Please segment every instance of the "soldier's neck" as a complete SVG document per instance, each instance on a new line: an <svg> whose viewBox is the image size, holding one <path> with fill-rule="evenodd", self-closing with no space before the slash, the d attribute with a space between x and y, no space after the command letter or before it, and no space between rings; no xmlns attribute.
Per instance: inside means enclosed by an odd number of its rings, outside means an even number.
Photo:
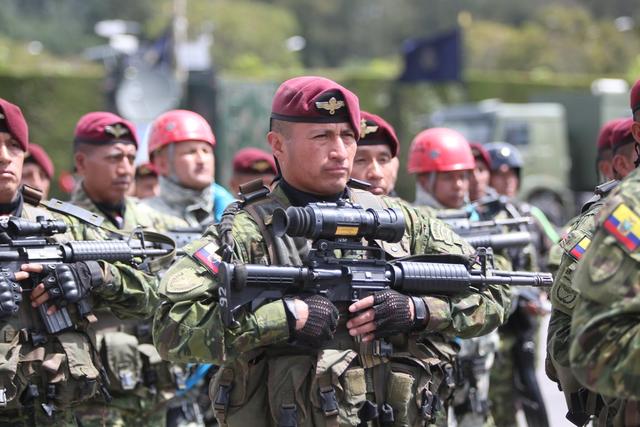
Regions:
<svg viewBox="0 0 640 427"><path fill-rule="evenodd" d="M342 198L348 198L348 193L347 188L340 192L332 195L318 195L310 193L297 189L288 183L283 179L281 179L278 184L281 188L293 206L305 206L310 203L323 202L336 202Z"/></svg>
<svg viewBox="0 0 640 427"><path fill-rule="evenodd" d="M18 191L14 198L11 202L5 203L0 203L0 215L5 216L9 215L20 216L22 213L23 199L21 191Z"/></svg>

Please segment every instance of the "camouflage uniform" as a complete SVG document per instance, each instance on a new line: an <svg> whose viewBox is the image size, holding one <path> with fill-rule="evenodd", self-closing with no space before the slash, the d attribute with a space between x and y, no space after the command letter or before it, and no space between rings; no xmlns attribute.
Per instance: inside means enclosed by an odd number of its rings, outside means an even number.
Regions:
<svg viewBox="0 0 640 427"><path fill-rule="evenodd" d="M374 394L375 383L383 387L387 402L394 408L395 425L446 425L446 414L442 407L450 395L452 365L457 349L452 343L454 336L469 337L488 333L503 321L504 309L509 303L508 290L491 287L481 293L466 293L453 297L424 297L430 315L427 327L422 332L393 336L391 353L374 352L371 345L357 343L348 334L344 322L340 322L334 340L319 351L287 344L289 328L282 300L266 303L254 311L238 314L238 327L226 327L222 322L217 290L219 277L201 261L203 252L214 253L219 244L218 229L210 226L203 238L185 247L188 255L176 263L163 278L161 288L164 300L154 319L154 340L162 356L170 361L211 362L222 365L210 387L210 393L218 419L223 425L275 425L288 413L298 425L317 425L358 424L358 409ZM402 209L406 219L405 237L401 244L392 244L395 252L469 254L473 250L439 221L429 218L396 199L378 198L386 205ZM259 225L245 209L235 215L231 232L235 243L235 255L241 263L271 264L272 260ZM301 264L299 250L306 250L307 241L298 249L291 238L274 237L282 263ZM279 185L270 194L271 203L284 207L291 204ZM335 392L339 413L330 412L321 398ZM380 373L386 381L374 380L374 372ZM427 421L433 408L433 419ZM228 397L228 406L221 404Z"/></svg>
<svg viewBox="0 0 640 427"><path fill-rule="evenodd" d="M99 387L107 385L101 372L103 365L95 344L95 332L92 325L84 319L80 319L76 310L70 305L69 312L76 325L76 330L62 332L53 336L48 336L37 312L30 306L28 298L24 298L17 314L0 322L0 385L5 402L0 408L0 424L12 426L50 425L76 425L74 413L79 404L91 398L104 402L104 396L100 396ZM122 317L149 317L158 303L156 279L122 263L108 264L100 261L105 279L105 284L92 292L91 303L96 312L105 307ZM75 218L51 212L42 206L34 207L25 202L20 217L34 220L37 216L64 220L68 225L68 232L51 237L56 241L104 239L104 234L99 230L89 226ZM54 417L47 417L42 409L45 404L55 404ZM30 384L32 393L25 392Z"/></svg>
<svg viewBox="0 0 640 427"><path fill-rule="evenodd" d="M640 235L640 202L637 197L640 186L640 170L636 169L610 194L597 219L597 226L592 241L574 273L574 282L579 293L571 321L571 344L569 356L572 371L579 382L588 388L605 396L625 399L614 419L606 424L616 426L640 424L640 408L637 402L640 397L640 385L635 376L638 372L638 300L639 250L638 243Z"/></svg>
<svg viewBox="0 0 640 427"><path fill-rule="evenodd" d="M547 339L547 359L545 364L548 377L560 385L565 396L569 410L569 417L580 414L598 415L602 403L596 394L587 392L576 380L570 370L569 355L571 321L572 315L577 299L577 292L574 280L574 273L583 253L589 245L596 227L596 218L605 203L605 197L609 194L596 191L597 197L583 207L581 215L572 221L564 237L556 246L562 251L561 260L556 273L554 283L551 292L551 301L553 308L549 325ZM614 402L609 401L607 406L614 407ZM597 425L608 425L604 421ZM582 404L577 405L579 398Z"/></svg>
<svg viewBox="0 0 640 427"><path fill-rule="evenodd" d="M108 406L102 401L96 399L83 405L77 412L79 419L83 426L101 426L106 422L114 426L127 425L164 426L166 422L166 403L175 393L176 383L181 381L182 369L163 363L152 344L150 320L142 323L140 319L149 319L149 314L124 320L113 312L107 309L99 313L99 322L95 325L98 347L108 362L106 367L110 380L110 391L114 398ZM186 227L186 223L178 218L165 215L137 202L134 198L126 197L123 223L121 229L126 232L139 226L152 231L162 231L172 228ZM94 213L103 215L79 184L71 197L72 202ZM114 231L119 229L112 223L106 220L103 226ZM149 307L149 313L156 308L155 304Z"/></svg>
<svg viewBox="0 0 640 427"><path fill-rule="evenodd" d="M183 219L187 223L189 227L199 227L203 224L210 224L214 222L215 218L213 193L211 186L207 186L204 190L199 191L190 189L182 186L165 177L159 177L160 189L160 193L158 196L144 200L144 204L152 208L157 211Z"/></svg>

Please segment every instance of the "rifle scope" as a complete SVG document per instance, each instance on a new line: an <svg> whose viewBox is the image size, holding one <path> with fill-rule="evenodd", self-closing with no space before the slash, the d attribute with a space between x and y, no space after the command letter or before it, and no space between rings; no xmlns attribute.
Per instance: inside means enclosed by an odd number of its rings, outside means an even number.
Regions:
<svg viewBox="0 0 640 427"><path fill-rule="evenodd" d="M67 226L65 222L61 220L45 219L44 217L38 216L35 221L16 217L10 217L6 222L4 227L8 235L12 237L45 236L50 236L61 233L65 233L67 230Z"/></svg>
<svg viewBox="0 0 640 427"><path fill-rule="evenodd" d="M303 237L314 240L321 239L333 240L337 238L358 239L364 238L372 240L378 239L389 242L397 242L402 239L405 228L404 216L401 210L396 208L376 209L371 208L365 209L359 206L346 202L340 203L313 203L303 207L290 207L286 209L279 208L274 211L272 221L273 230L277 236L283 236L285 233L292 237Z"/></svg>

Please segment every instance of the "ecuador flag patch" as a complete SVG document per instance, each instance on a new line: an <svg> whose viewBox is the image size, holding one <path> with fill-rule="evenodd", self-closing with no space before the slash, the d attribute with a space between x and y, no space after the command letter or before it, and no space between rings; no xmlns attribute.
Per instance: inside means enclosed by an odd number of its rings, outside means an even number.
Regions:
<svg viewBox="0 0 640 427"><path fill-rule="evenodd" d="M605 229L621 243L623 247L630 251L635 251L640 245L640 217L631 209L623 203L616 207L612 213L607 217L603 225Z"/></svg>
<svg viewBox="0 0 640 427"><path fill-rule="evenodd" d="M209 243L194 253L193 257L197 260L203 265L210 271L214 274L218 274L219 261L215 257L215 251L217 248L214 243Z"/></svg>
<svg viewBox="0 0 640 427"><path fill-rule="evenodd" d="M587 237L583 237L569 252L572 257L577 260L580 260L587 248L591 242L591 240Z"/></svg>

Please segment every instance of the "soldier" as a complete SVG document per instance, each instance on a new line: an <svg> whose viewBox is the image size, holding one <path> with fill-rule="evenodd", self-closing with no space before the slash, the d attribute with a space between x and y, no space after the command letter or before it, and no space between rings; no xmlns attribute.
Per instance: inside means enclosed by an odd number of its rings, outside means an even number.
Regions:
<svg viewBox="0 0 640 427"><path fill-rule="evenodd" d="M412 142L409 154L408 169L409 174L417 174L415 206L428 206L438 209L459 209L468 202L469 182L469 177L476 164L468 142L464 136L453 129L441 128L432 128L420 132Z"/></svg>
<svg viewBox="0 0 640 427"><path fill-rule="evenodd" d="M581 215L573 221L569 229L559 244L563 254L554 282L551 294L552 311L547 340L547 376L561 386L567 402L568 412L566 417L576 425L584 425L591 416L596 416L597 425L608 426L615 413L618 402L612 399L608 399L590 392L579 384L571 372L569 361L570 331L572 313L577 301L577 293L573 278L577 262L581 259L586 249L590 245L596 225L596 218L606 202L608 194L617 186L617 181L610 181L597 187L593 198L583 206ZM618 120L612 130L605 133L610 137L606 144L615 153L613 157L627 155L627 159L615 161L618 167L611 172L622 179L631 172L626 165L633 165L637 156L633 145L632 127L633 119Z"/></svg>
<svg viewBox="0 0 640 427"><path fill-rule="evenodd" d="M122 230L125 234L139 227L152 231L163 231L187 226L181 219L162 214L126 195L134 177L134 162L137 146L137 135L133 124L114 114L106 112L92 112L81 117L76 127L74 137L74 154L75 166L80 180L71 197L72 201L90 211L105 216L108 220L105 226L111 230ZM109 390L114 397L110 405L96 399L86 403L77 410L78 419L83 426L103 425L107 420L115 424L130 425L138 424L151 425L165 425L166 412L163 407L175 391L177 383L181 381L182 371L177 367L168 367L160 362L159 356L150 345L152 341L148 316L123 321L115 317L113 313L106 309L99 313L99 321L95 326L99 339L97 344L100 351L109 355L106 370L111 380Z"/></svg>
<svg viewBox="0 0 640 427"><path fill-rule="evenodd" d="M119 316L149 316L157 303L156 284L154 278L121 263L108 264L104 262L87 261L71 264L59 264L55 268L60 297L53 298L52 287L39 284L20 302L20 288L14 284L11 275L3 274L1 279L0 324L2 340L0 355L4 363L0 364L0 424L11 426L58 425L76 425L74 409L81 402L91 398L104 400L110 398L106 388L108 381L101 358L93 344L95 340L91 327L92 317L79 318L79 312L69 305L69 311L76 328L53 335L48 334L35 308L47 301L57 305L75 292L82 297L90 294L90 302L94 309L106 306ZM82 218L93 218L89 213L67 204L43 202L39 204L37 192L19 187L23 164L28 148L28 126L19 108L0 98L0 216L12 215L33 220L40 216L49 219L63 219L68 225L69 232L53 236L56 241L91 240L105 236L98 229L89 226ZM40 264L23 265L23 270L38 274L44 270ZM49 209L74 211L74 218ZM17 272L14 280L24 280L29 276L25 273Z"/></svg>
<svg viewBox="0 0 640 427"><path fill-rule="evenodd" d="M637 370L638 310L634 308L634 302L637 298L637 259L640 218L637 196L640 183L637 158L636 167L610 194L595 219L596 227L590 243L575 271L573 279L577 295L571 318L571 346L569 350L569 360L572 371L578 381L590 390L601 394L614 410L602 411L598 419L598 425L627 426L640 424L640 391L635 381L631 380ZM632 88L630 102L633 118L631 132L636 143L640 141L640 118L638 114L640 107L640 80ZM618 399L612 406L611 399Z"/></svg>
<svg viewBox="0 0 640 427"><path fill-rule="evenodd" d="M129 194L141 200L157 196L159 193L159 180L157 172L151 163L147 163L140 165L136 168L135 177L135 181L133 187L133 191L129 190Z"/></svg>
<svg viewBox="0 0 640 427"><path fill-rule="evenodd" d="M274 96L268 140L279 165L281 178L270 192L260 187L246 188L245 200L249 199L228 224L226 215L219 227L209 227L202 239L184 248L188 255L173 265L160 285L165 299L154 321L154 340L163 358L179 361L208 361L222 365L209 390L218 419L223 425L354 425L378 418L381 423L394 419L395 425L445 425L446 412L443 408L450 392L452 359L456 349L450 344L452 335L469 336L487 333L501 322L507 298L505 291L490 287L481 293L463 293L454 297L408 297L393 291L383 291L350 305L337 307L320 295L269 301L252 311L244 310L237 317L238 325L229 327L222 322L218 294L217 253L219 233L234 244L233 256L238 263L300 264L308 243L274 235L265 223L276 207L300 206L319 201L339 201L344 196L364 206L399 207L407 218L406 253L469 253L470 248L441 222L422 215L397 199L381 198L347 187L360 130L360 114L357 96L334 82L320 77L299 77L283 82ZM395 334L394 345L382 339Z"/></svg>
<svg viewBox="0 0 640 427"><path fill-rule="evenodd" d="M379 116L362 111L360 138L357 143L357 149L351 177L371 184L369 191L377 195L391 195L394 189L399 164L397 160L397 156L399 149L399 141L392 126Z"/></svg>
<svg viewBox="0 0 640 427"><path fill-rule="evenodd" d="M233 169L229 184L230 191L234 194L239 193L241 184L249 182L259 178L263 180L264 185L270 185L277 172L275 162L272 155L258 148L248 147L240 150L234 155L232 163Z"/></svg>
<svg viewBox="0 0 640 427"><path fill-rule="evenodd" d="M443 128L435 128L421 132L414 138L409 153L408 169L410 173L420 173L418 177L416 205L422 202L435 209L460 209L467 206L469 183L475 163L470 145L464 136L454 130ZM457 426L468 427L487 425L492 427L493 423L489 408L489 373L494 360L494 356L498 343L498 332L494 331L489 334L460 341L461 347L457 362L456 388L452 404ZM452 191L461 191L453 197L449 197Z"/></svg>
<svg viewBox="0 0 640 427"><path fill-rule="evenodd" d="M22 172L22 182L41 191L42 191L42 197L46 199L48 196L50 185L54 172L54 165L44 149L39 145L31 143L29 147L28 155L25 159Z"/></svg>
<svg viewBox="0 0 640 427"><path fill-rule="evenodd" d="M476 143L470 143L471 150L475 161L475 167L472 174L470 176L469 197L470 201L474 202L480 200L485 197L495 196L495 190L490 186L491 170L491 160L489 154L482 144Z"/></svg>
<svg viewBox="0 0 640 427"><path fill-rule="evenodd" d="M226 206L234 200L233 196L222 187L214 183L214 157L215 137L207 121L197 113L185 110L172 110L161 115L155 119L150 128L148 147L149 157L160 176L160 195L144 202L155 210L185 219L190 227L202 227L219 220Z"/></svg>

